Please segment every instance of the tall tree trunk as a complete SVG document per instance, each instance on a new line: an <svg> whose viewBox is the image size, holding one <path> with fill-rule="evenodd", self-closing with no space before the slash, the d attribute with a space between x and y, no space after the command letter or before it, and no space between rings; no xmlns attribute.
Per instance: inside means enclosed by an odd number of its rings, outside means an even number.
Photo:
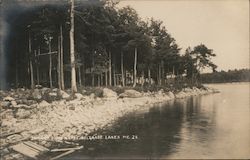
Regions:
<svg viewBox="0 0 250 160"><path fill-rule="evenodd" d="M133 83L133 87L137 86L136 85L137 73L137 47L135 47L134 58L134 73L133 80L134 78Z"/></svg>
<svg viewBox="0 0 250 160"><path fill-rule="evenodd" d="M149 83L151 86L151 71L149 67L148 68L148 75Z"/></svg>
<svg viewBox="0 0 250 160"><path fill-rule="evenodd" d="M31 36L29 31L29 62L30 74L31 88L32 89L34 89L35 85L34 87L34 78L33 71L32 58L31 53L32 55L31 51L32 53L31 44Z"/></svg>
<svg viewBox="0 0 250 160"><path fill-rule="evenodd" d="M70 18L71 22L70 35L70 54L71 70L71 87L72 93L73 93L77 92L76 77L75 56L74 39L74 0L71 0Z"/></svg>
<svg viewBox="0 0 250 160"><path fill-rule="evenodd" d="M108 78L107 69L105 72L105 86L109 85L108 84Z"/></svg>
<svg viewBox="0 0 250 160"><path fill-rule="evenodd" d="M101 72L100 76L100 80L101 82L100 83L102 87L103 84L103 74Z"/></svg>
<svg viewBox="0 0 250 160"><path fill-rule="evenodd" d="M79 66L78 70L78 74L79 86L81 87L82 86L82 82L81 71L81 66Z"/></svg>
<svg viewBox="0 0 250 160"><path fill-rule="evenodd" d="M161 65L162 63L162 84L165 85L165 72L164 61L162 61Z"/></svg>
<svg viewBox="0 0 250 160"><path fill-rule="evenodd" d="M109 53L109 85L112 86L112 56L110 50Z"/></svg>
<svg viewBox="0 0 250 160"><path fill-rule="evenodd" d="M92 71L91 75L92 79L92 86L96 85L95 84L95 77L94 70L95 66L94 57L94 52L92 52L92 56L93 54L92 59Z"/></svg>
<svg viewBox="0 0 250 160"><path fill-rule="evenodd" d="M116 74L115 71L116 73L115 66L115 62L116 64L115 60L114 58L113 67L113 80L114 86L118 85L116 83Z"/></svg>
<svg viewBox="0 0 250 160"><path fill-rule="evenodd" d="M98 73L97 78L98 87L100 87L100 75Z"/></svg>
<svg viewBox="0 0 250 160"><path fill-rule="evenodd" d="M58 80L57 78L58 82L58 87L60 91L61 89L61 68L60 70L61 64L61 56L60 58L61 54L60 39L60 35L58 35L58 45L57 60L57 66Z"/></svg>
<svg viewBox="0 0 250 160"><path fill-rule="evenodd" d="M124 71L124 64L123 60L124 60L123 56L124 56L123 52L121 50L121 74L122 82L122 86L125 86Z"/></svg>
<svg viewBox="0 0 250 160"><path fill-rule="evenodd" d="M64 80L64 72L63 57L63 38L62 23L60 26L60 63L61 67L60 65L60 70L61 74L60 72L61 76L61 87L63 91L65 89Z"/></svg>
<svg viewBox="0 0 250 160"><path fill-rule="evenodd" d="M36 65L36 72L37 80L37 84L40 85L40 78L39 65L39 61L40 49L40 45L38 48L37 56L36 60L37 58Z"/></svg>
<svg viewBox="0 0 250 160"><path fill-rule="evenodd" d="M52 56L51 51L52 53L51 48L51 40L49 40L49 78L50 88L52 88L53 87L52 82Z"/></svg>
<svg viewBox="0 0 250 160"><path fill-rule="evenodd" d="M159 74L158 79L158 85L161 85L161 78L162 80L161 75L161 65L159 63L158 68L159 68L158 71Z"/></svg>
<svg viewBox="0 0 250 160"><path fill-rule="evenodd" d="M143 69L142 74L142 86L144 86L145 78L145 74Z"/></svg>

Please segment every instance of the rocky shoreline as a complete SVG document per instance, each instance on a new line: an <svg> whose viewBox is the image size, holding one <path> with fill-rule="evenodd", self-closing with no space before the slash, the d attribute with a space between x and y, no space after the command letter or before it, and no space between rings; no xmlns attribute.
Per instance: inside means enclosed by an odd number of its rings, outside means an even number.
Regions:
<svg viewBox="0 0 250 160"><path fill-rule="evenodd" d="M112 90L107 88L102 88L102 97L97 97L93 94L87 95L76 93L73 99L70 95L63 91L60 91L61 99L57 99L58 90L51 91L46 95L53 99L50 103L41 99L46 93L45 89L38 89L31 95L40 101L30 100L26 99L24 103L17 95L16 92L0 93L2 97L0 102L1 106L1 149L1 156L7 156L10 151L8 147L23 140L29 139L39 144L49 148L53 142L62 142L76 139L82 136L86 136L99 129L102 129L108 126L112 126L117 119L128 113L152 107L152 104L165 102L175 98L184 98L189 96L193 96L214 93L219 91L207 87L199 88L194 87L192 88L185 88L175 93L168 91L160 90L156 92L141 92L131 89L126 90L122 93L118 94Z"/></svg>

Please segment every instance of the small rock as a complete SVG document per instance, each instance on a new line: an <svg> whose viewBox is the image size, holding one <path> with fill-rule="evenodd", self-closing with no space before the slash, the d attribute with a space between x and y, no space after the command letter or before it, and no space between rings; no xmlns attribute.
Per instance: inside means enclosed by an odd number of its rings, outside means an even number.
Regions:
<svg viewBox="0 0 250 160"><path fill-rule="evenodd" d="M64 91L62 90L61 89L60 93L63 99L66 99L70 97L71 96Z"/></svg>
<svg viewBox="0 0 250 160"><path fill-rule="evenodd" d="M135 90L131 89L129 90L125 90L125 92L120 94L119 97L124 97L133 98L137 98L142 96L143 95L139 92Z"/></svg>
<svg viewBox="0 0 250 160"><path fill-rule="evenodd" d="M90 99L94 99L95 98L95 94L93 93L91 93L89 97Z"/></svg>
<svg viewBox="0 0 250 160"><path fill-rule="evenodd" d="M79 93L75 93L75 97L78 99L82 99L84 96L83 95Z"/></svg>
<svg viewBox="0 0 250 160"><path fill-rule="evenodd" d="M51 92L47 94L52 97L56 97L57 95L58 94L54 92Z"/></svg>
<svg viewBox="0 0 250 160"><path fill-rule="evenodd" d="M9 102L16 100L15 99L9 96L6 97L2 100L6 101L10 101Z"/></svg>
<svg viewBox="0 0 250 160"><path fill-rule="evenodd" d="M40 105L38 106L42 107L46 107L50 105L49 103L44 100L38 104Z"/></svg>
<svg viewBox="0 0 250 160"><path fill-rule="evenodd" d="M31 112L27 110L23 109L18 109L17 114L16 112L16 116L17 118L21 118L21 119L29 117L31 114Z"/></svg>
<svg viewBox="0 0 250 160"><path fill-rule="evenodd" d="M117 97L117 93L111 90L112 89L104 88L103 91L103 97L108 98L116 98Z"/></svg>
<svg viewBox="0 0 250 160"><path fill-rule="evenodd" d="M11 101L11 105L14 107L18 106L17 105L17 102L15 101Z"/></svg>
<svg viewBox="0 0 250 160"><path fill-rule="evenodd" d="M2 107L6 108L10 106L11 104L11 102L7 101L3 101L0 103L1 107Z"/></svg>
<svg viewBox="0 0 250 160"><path fill-rule="evenodd" d="M176 96L172 93L174 92L167 92L167 96L171 99L174 99L175 97Z"/></svg>
<svg viewBox="0 0 250 160"><path fill-rule="evenodd" d="M32 96L33 98L38 100L42 99L42 95L40 91L38 90L40 89L34 89L33 93L32 91Z"/></svg>
<svg viewBox="0 0 250 160"><path fill-rule="evenodd" d="M75 106L69 106L69 110L75 110Z"/></svg>

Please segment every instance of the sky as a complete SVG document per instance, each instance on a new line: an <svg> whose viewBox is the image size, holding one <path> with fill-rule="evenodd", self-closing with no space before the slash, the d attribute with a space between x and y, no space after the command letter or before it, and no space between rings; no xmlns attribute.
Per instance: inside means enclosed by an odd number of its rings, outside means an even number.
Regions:
<svg viewBox="0 0 250 160"><path fill-rule="evenodd" d="M145 20L152 17L159 20L162 20L168 31L176 40L177 44L182 48L181 52L184 53L185 49L189 46L193 47L202 43L206 45L208 48L212 49L217 56L212 59L213 62L218 65L218 70L238 69L249 68L249 42L249 0L121 0L118 7L121 7L129 5L136 10L141 18Z"/></svg>

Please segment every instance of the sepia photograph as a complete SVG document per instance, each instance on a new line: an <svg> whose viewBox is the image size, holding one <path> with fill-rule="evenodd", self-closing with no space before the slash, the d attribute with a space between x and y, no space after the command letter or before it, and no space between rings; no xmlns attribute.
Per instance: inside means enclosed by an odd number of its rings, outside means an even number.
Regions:
<svg viewBox="0 0 250 160"><path fill-rule="evenodd" d="M250 159L250 0L245 0L0 0L0 160L85 160L94 159L111 160L188 159Z"/></svg>

